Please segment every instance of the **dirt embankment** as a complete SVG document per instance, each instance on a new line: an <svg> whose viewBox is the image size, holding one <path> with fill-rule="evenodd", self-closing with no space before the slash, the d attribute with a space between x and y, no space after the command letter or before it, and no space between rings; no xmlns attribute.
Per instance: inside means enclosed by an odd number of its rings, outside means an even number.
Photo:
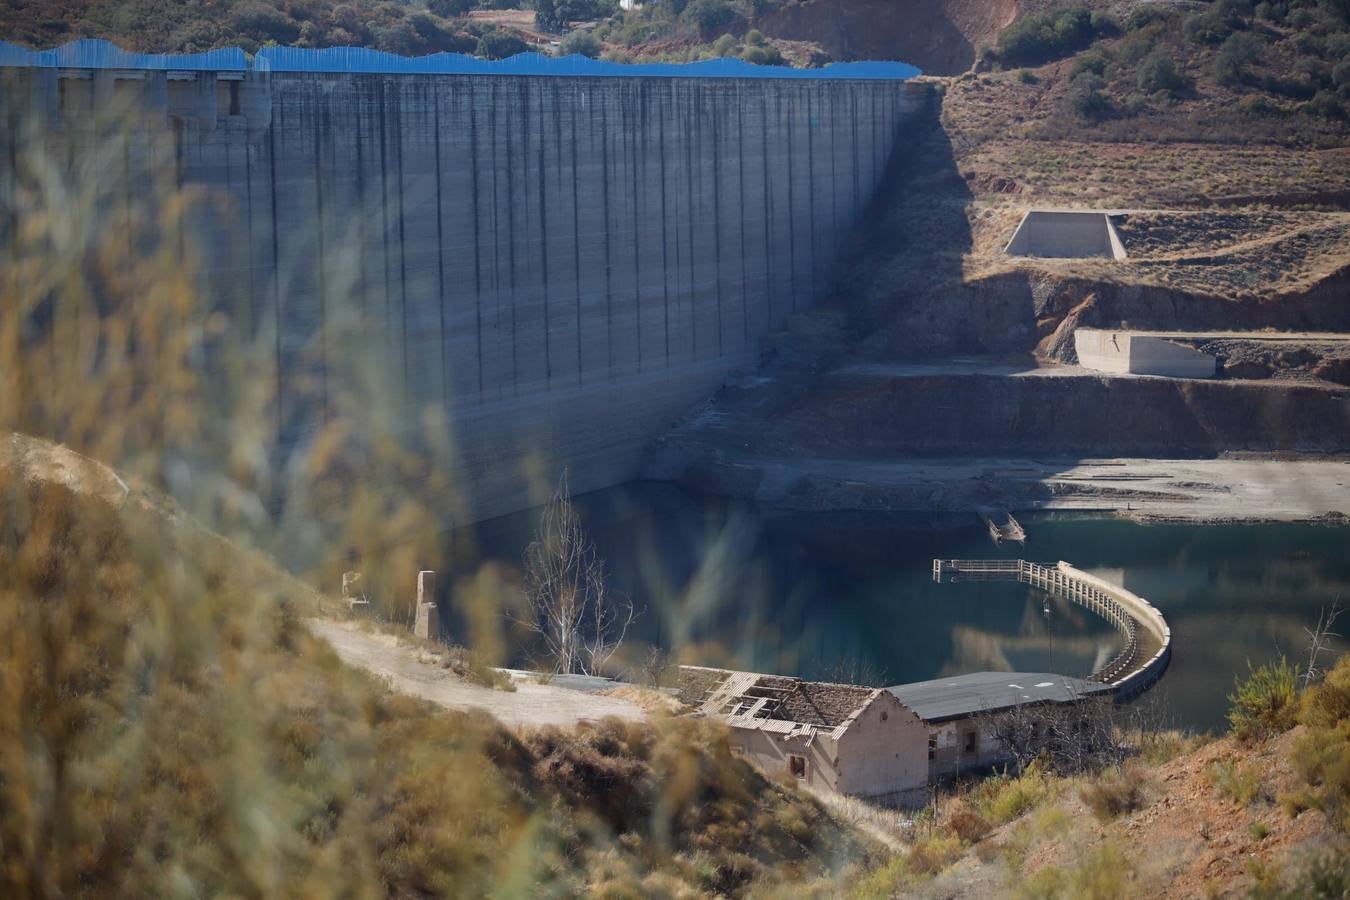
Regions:
<svg viewBox="0 0 1350 900"><path fill-rule="evenodd" d="M1072 331L1075 326L1161 330L1296 331L1350 332L1350 308L1344 301L1350 286L1350 266L1307 288L1291 292L1239 298L1175 290L1169 287L1058 275L1044 270L1020 269L934 290L922 298L904 299L892 312L893 318L868 339L864 352L889 358L919 358L965 353L1040 352L1049 359L1072 362Z"/></svg>
<svg viewBox="0 0 1350 900"><path fill-rule="evenodd" d="M1178 897L1309 896L1298 889L1276 893L1275 886L1292 882L1317 858L1334 861L1346 853L1347 841L1319 810L1310 810L1290 817L1277 798L1298 790L1300 783L1289 760L1302 729L1254 746L1243 746L1231 737L1215 741L1162 764L1131 770L1138 786L1133 809L1104 822L1083 799L1083 786L1072 782L1052 787L1058 796L1028 814L992 832L928 886L924 896L959 898L1004 895L1029 886L1062 885L1067 889L1052 896L1094 895L1084 884L1110 885L1111 897ZM1104 881L1090 881L1093 872Z"/></svg>
<svg viewBox="0 0 1350 900"><path fill-rule="evenodd" d="M981 453L1052 454L1080 456L1206 457L1225 452L1341 452L1350 429L1350 394L1346 390L1296 385L1281 387L1263 383L1081 375L1012 377L940 374L892 379L881 377L842 377L829 379L770 432L782 435L785 445L824 455L845 452L852 457Z"/></svg>
<svg viewBox="0 0 1350 900"><path fill-rule="evenodd" d="M817 0L787 4L755 20L755 26L770 37L817 43L835 59L897 59L916 65L930 75L951 75L970 70L981 47L992 45L999 31L1013 21L1018 12L1018 0Z"/></svg>

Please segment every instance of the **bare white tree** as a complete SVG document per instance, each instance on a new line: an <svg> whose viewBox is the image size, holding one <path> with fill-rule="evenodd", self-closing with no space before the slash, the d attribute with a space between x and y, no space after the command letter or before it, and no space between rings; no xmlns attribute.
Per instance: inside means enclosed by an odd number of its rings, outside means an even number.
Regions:
<svg viewBox="0 0 1350 900"><path fill-rule="evenodd" d="M546 654L553 662L555 672L570 674L598 674L619 648L637 614L630 598L607 590L603 562L583 532L578 515L570 501L567 476L565 469L553 496L544 509L536 538L525 551L525 576L527 615L519 621L540 637Z"/></svg>
<svg viewBox="0 0 1350 900"><path fill-rule="evenodd" d="M1328 648L1329 642L1341 636L1332 629L1342 612L1338 598L1329 610L1324 609L1320 610L1317 625L1312 629L1303 629L1309 637L1308 652L1309 656L1303 679L1303 686L1305 690L1324 675L1320 663L1320 657Z"/></svg>

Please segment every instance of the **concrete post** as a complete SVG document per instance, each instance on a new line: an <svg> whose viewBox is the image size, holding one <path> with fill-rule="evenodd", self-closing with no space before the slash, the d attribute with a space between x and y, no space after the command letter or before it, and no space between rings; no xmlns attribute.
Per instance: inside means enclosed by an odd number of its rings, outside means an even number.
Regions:
<svg viewBox="0 0 1350 900"><path fill-rule="evenodd" d="M431 570L423 570L418 572L416 614L414 632L416 637L431 640L438 640L440 636L440 627L438 609L434 599L435 572Z"/></svg>
<svg viewBox="0 0 1350 900"><path fill-rule="evenodd" d="M359 588L358 584L362 577L361 573L354 571L343 572L342 581L342 598L353 611L369 607L370 601Z"/></svg>

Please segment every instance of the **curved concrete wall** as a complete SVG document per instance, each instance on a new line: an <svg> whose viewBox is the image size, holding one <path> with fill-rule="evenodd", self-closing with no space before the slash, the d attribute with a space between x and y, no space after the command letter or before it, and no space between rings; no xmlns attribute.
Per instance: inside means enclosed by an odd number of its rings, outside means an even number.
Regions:
<svg viewBox="0 0 1350 900"><path fill-rule="evenodd" d="M757 340L812 303L826 286L838 250L883 176L906 118L920 104L913 88L900 81L424 75L137 73L94 71L79 78L51 69L31 71L26 87L5 89L5 104L34 104L68 146L90 138L83 119L116 91L135 90L153 110L143 127L172 135L172 177L226 197L223 214L188 224L207 254L205 279L242 330L275 330L284 444L303 443L323 414L291 386L307 381L325 397L332 372L348 362L321 340L342 301L377 326L352 353L378 370L387 387L372 413L417 423L428 406L448 411L455 453L447 463L474 520L533 505L565 464L578 492L633 478L643 446L757 352ZM149 170L154 150L126 170Z"/></svg>
<svg viewBox="0 0 1350 900"><path fill-rule="evenodd" d="M1118 698L1129 698L1137 695L1155 683L1162 674L1170 660L1171 646L1171 630L1160 612L1143 598L1124 588L1082 571L1063 561L1059 561L1057 567L1080 590L1091 590L1110 598L1127 610L1141 626L1148 630L1160 647L1148 660L1134 666L1125 674L1111 683Z"/></svg>
<svg viewBox="0 0 1350 900"><path fill-rule="evenodd" d="M1054 568L1025 560L952 560L934 559L933 564L933 579L940 582L944 575L981 579L1014 579L1060 595L1101 615L1126 634L1127 645L1120 655L1092 675L1089 679L1109 684L1117 700L1127 700L1136 696L1157 681L1167 667L1171 651L1171 631L1161 613L1143 598L1126 589L1083 571L1061 560ZM1138 661L1137 628L1144 628L1159 646L1147 660Z"/></svg>

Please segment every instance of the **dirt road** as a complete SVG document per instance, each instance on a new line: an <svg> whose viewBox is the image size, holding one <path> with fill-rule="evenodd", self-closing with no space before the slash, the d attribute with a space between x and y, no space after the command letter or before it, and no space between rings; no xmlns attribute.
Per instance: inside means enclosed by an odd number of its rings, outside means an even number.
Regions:
<svg viewBox="0 0 1350 900"><path fill-rule="evenodd" d="M468 683L434 663L423 661L418 650L392 636L362 630L357 624L310 618L306 623L312 632L328 641L345 663L362 668L387 680L394 690L422 698L447 708L463 710L476 708L486 710L508 726L571 726L583 721L594 721L610 716L631 720L643 720L646 714L636 704L616 698L517 679L515 692L496 690Z"/></svg>

